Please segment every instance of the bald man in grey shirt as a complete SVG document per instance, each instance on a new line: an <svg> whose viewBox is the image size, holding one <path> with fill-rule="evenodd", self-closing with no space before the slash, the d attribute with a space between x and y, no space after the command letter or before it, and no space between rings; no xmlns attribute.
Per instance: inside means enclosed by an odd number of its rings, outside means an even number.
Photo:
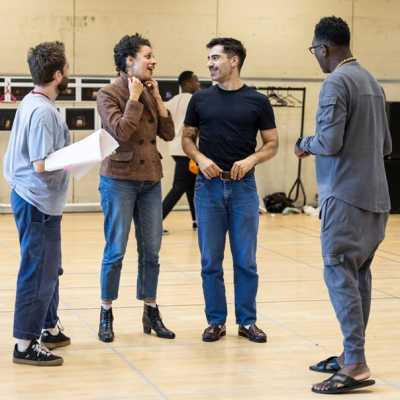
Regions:
<svg viewBox="0 0 400 400"><path fill-rule="evenodd" d="M365 332L369 315L371 299L371 265L375 252L383 238L390 208L390 202L383 157L391 153L391 139L386 116L384 94L376 79L358 63L351 53L349 48L350 34L347 24L339 17L322 18L315 28L313 44L309 49L316 57L323 71L332 74L324 81L320 94L316 122L316 135L297 140L295 154L301 158L312 154L316 156L316 169L321 208L321 240L325 282L343 334L343 353L338 357L333 356L310 367L313 371L333 373L330 378L312 387L313 392L328 394L343 393L374 384L365 357Z"/></svg>

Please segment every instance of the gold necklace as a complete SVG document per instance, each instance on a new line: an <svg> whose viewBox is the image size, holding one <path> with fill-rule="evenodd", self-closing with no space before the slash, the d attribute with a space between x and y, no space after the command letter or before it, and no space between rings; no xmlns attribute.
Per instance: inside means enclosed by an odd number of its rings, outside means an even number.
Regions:
<svg viewBox="0 0 400 400"><path fill-rule="evenodd" d="M350 62L356 61L356 58L354 57L350 57L348 58L347 58L343 60L336 66L335 70L342 66L343 65Z"/></svg>

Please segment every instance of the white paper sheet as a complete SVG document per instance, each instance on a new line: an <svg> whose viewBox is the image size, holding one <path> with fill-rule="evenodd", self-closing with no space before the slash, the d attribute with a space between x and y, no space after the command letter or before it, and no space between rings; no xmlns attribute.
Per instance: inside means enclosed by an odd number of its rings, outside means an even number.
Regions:
<svg viewBox="0 0 400 400"><path fill-rule="evenodd" d="M63 148L49 155L45 161L45 170L48 171L63 169L70 171L78 180L85 175L95 166L103 160L119 147L118 143L108 132L102 129L96 131L84 139Z"/></svg>

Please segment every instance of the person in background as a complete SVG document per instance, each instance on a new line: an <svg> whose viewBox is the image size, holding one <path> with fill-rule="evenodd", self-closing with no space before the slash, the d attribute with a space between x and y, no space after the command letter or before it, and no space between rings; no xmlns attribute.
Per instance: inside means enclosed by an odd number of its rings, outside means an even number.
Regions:
<svg viewBox="0 0 400 400"><path fill-rule="evenodd" d="M189 166L190 160L183 151L182 146L182 130L188 104L193 93L200 89L200 83L197 76L191 71L183 71L178 78L178 82L182 93L175 96L164 104L170 112L174 122L175 130L175 138L169 143L169 153L175 161L175 169L172 188L163 200L163 218L164 220L185 192L186 194L190 209L192 220L192 228L196 230L197 226L193 199L194 193L194 188L196 175L190 171ZM168 233L165 229L163 232Z"/></svg>

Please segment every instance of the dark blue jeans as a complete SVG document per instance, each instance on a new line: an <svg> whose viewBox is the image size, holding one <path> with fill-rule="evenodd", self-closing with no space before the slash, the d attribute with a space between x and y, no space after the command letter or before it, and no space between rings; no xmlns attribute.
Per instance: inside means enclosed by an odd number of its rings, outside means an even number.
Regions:
<svg viewBox="0 0 400 400"><path fill-rule="evenodd" d="M227 308L222 264L224 257L226 234L229 233L230 244L233 260L236 322L242 326L256 322L256 297L258 285L258 277L256 263L256 252L259 217L258 213L259 203L254 175L252 174L239 181L226 181L219 178L208 180L200 173L196 179L195 194L195 203L198 226L199 243L201 255L203 290L205 301L205 310L208 323L213 325L224 324L227 316Z"/></svg>
<svg viewBox="0 0 400 400"><path fill-rule="evenodd" d="M20 339L38 339L43 328L51 328L55 326L58 319L57 312L59 300L59 277L62 273L61 262L61 234L60 230L61 216L52 216L44 214L20 197L16 192L11 191L11 205L19 235L21 259L17 282L16 299L14 317L14 337Z"/></svg>
<svg viewBox="0 0 400 400"><path fill-rule="evenodd" d="M129 236L132 220L134 221L137 244L138 258L137 293L137 299L152 300L156 298L159 270L159 253L161 245L162 227L162 215L161 186L160 182L146 182L122 180L101 176L100 185L101 203L104 215L104 231L106 243L103 256L101 275L101 300L117 300L119 287L122 264Z"/></svg>

